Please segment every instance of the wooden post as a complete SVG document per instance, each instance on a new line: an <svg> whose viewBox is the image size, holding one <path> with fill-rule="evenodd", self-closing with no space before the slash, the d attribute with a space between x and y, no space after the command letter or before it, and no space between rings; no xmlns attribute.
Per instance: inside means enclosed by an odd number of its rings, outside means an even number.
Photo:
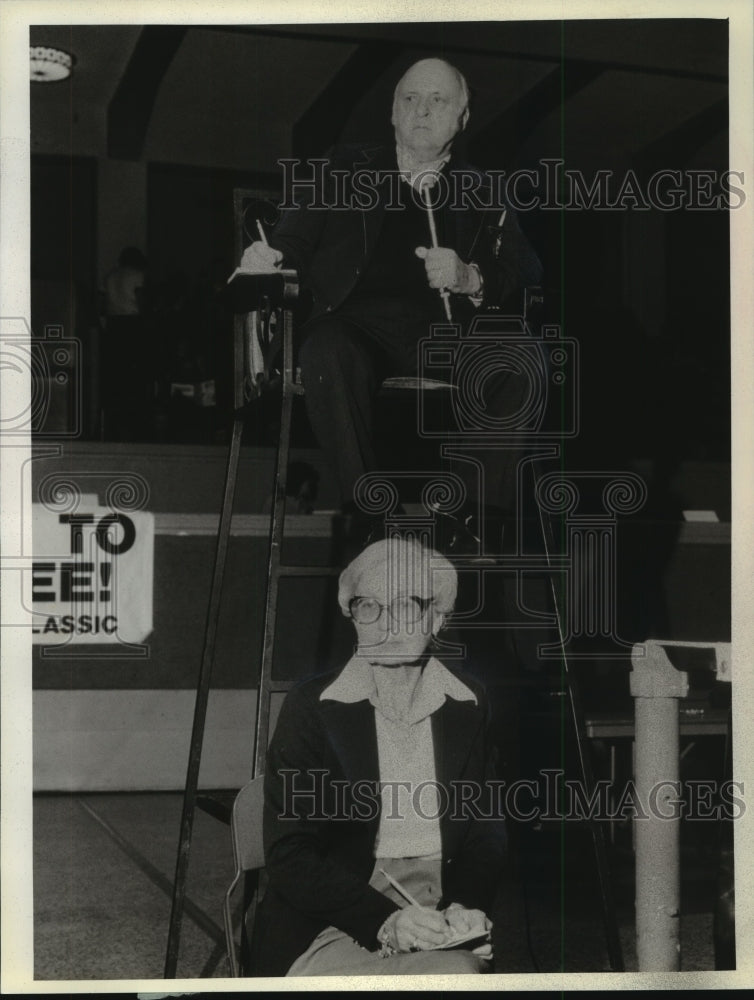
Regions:
<svg viewBox="0 0 754 1000"><path fill-rule="evenodd" d="M634 838L636 853L636 928L639 971L678 971L680 967L680 869L679 846L680 821L679 742L678 700L688 693L688 676L673 667L662 647L653 643L635 647L632 659L631 692L635 699L635 771L637 811L634 821Z"/></svg>

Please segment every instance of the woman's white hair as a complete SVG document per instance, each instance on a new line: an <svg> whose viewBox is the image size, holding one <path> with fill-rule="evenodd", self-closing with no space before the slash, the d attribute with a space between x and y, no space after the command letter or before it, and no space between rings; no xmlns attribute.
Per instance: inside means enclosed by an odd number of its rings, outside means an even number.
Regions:
<svg viewBox="0 0 754 1000"><path fill-rule="evenodd" d="M356 596L361 596L359 588L365 576L384 575L386 584L390 590L393 584L400 586L404 593L431 596L433 606L439 614L448 614L453 610L457 592L457 573L453 565L441 554L410 539L392 538L373 543L355 558L342 572L339 579L338 601L344 615L349 615L349 602Z"/></svg>

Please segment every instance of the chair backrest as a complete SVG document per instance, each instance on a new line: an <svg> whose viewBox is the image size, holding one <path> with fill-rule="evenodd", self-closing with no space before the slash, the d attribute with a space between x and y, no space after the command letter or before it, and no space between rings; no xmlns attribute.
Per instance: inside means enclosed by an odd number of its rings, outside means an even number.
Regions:
<svg viewBox="0 0 754 1000"><path fill-rule="evenodd" d="M238 793L233 806L231 820L231 830L234 858L237 872L253 871L264 867L264 856L262 826L263 800L263 775L248 782Z"/></svg>
<svg viewBox="0 0 754 1000"><path fill-rule="evenodd" d="M260 775L246 784L237 794L231 813L231 834L235 868L234 877L224 896L223 913L228 960L232 977L238 977L241 973L234 936L233 918L231 908L231 902L234 892L246 873L258 871L264 866L262 827L264 777ZM253 930L258 884L257 880L247 913L251 919L245 923L249 940Z"/></svg>

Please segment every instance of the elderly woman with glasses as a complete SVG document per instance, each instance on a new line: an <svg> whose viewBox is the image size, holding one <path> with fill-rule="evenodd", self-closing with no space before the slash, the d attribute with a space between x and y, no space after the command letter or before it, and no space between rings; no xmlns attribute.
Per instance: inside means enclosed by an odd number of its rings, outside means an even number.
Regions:
<svg viewBox="0 0 754 1000"><path fill-rule="evenodd" d="M265 781L264 840L269 882L257 916L252 965L260 976L457 974L485 971L491 958L489 911L501 876L505 850L504 826L495 807L484 695L478 682L445 666L431 653L439 632L453 608L457 586L456 571L446 558L409 540L390 539L370 545L340 575L338 600L343 614L351 619L357 636L353 657L340 670L306 681L288 693L269 749Z"/></svg>

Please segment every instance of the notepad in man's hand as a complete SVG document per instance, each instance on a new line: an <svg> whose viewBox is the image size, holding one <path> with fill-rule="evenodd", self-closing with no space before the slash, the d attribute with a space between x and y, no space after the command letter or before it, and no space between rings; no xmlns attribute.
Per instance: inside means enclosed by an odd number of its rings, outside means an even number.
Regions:
<svg viewBox="0 0 754 1000"><path fill-rule="evenodd" d="M490 941L490 931L476 928L464 933L453 936L442 943L422 950L445 950L468 946L472 949Z"/></svg>

